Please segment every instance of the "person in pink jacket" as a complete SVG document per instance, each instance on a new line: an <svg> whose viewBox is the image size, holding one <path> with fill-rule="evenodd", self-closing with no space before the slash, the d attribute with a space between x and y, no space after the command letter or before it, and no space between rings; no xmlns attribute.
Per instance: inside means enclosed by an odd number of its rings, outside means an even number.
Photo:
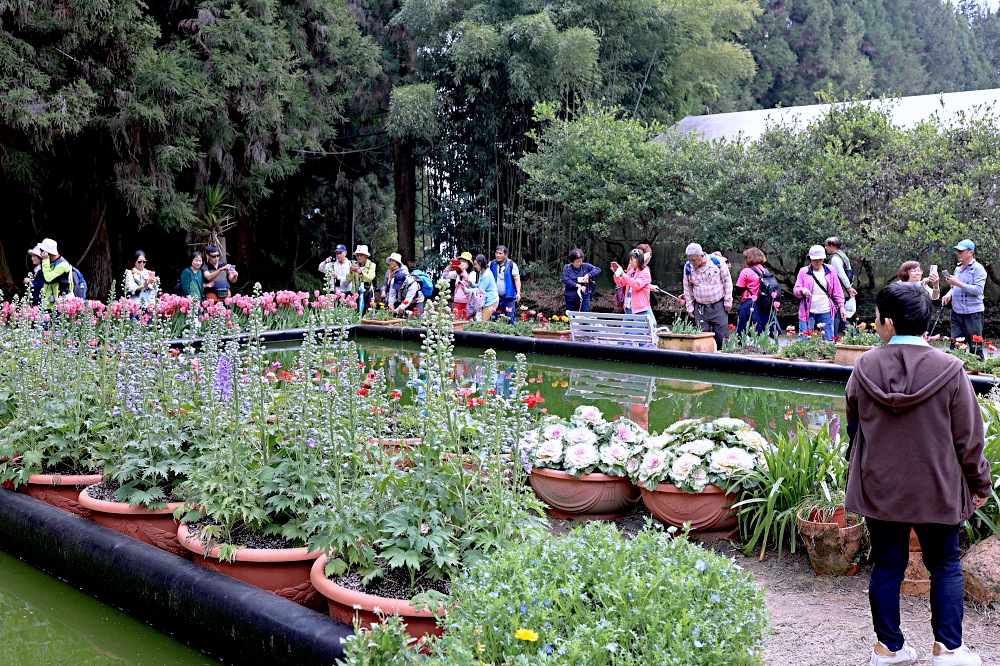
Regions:
<svg viewBox="0 0 1000 666"><path fill-rule="evenodd" d="M645 259L642 251L634 248L629 254L628 270L623 269L617 262L612 261L610 265L616 285L625 287L625 297L624 310L626 314L645 314L649 320L651 331L654 331L653 338L655 342L656 321L652 311L650 302L651 274L649 268L645 266Z"/></svg>
<svg viewBox="0 0 1000 666"><path fill-rule="evenodd" d="M794 295L801 299L798 314L800 336L807 331L822 331L824 340L832 341L834 334L834 317L837 311L842 311L845 301L843 290L836 273L824 263L826 252L822 246L814 245L809 250L810 265L806 266L799 270L793 290Z"/></svg>

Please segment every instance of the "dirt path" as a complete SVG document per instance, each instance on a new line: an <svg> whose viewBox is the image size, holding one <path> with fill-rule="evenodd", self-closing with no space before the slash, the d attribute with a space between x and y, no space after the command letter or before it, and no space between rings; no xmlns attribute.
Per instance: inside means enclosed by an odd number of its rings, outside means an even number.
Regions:
<svg viewBox="0 0 1000 666"><path fill-rule="evenodd" d="M766 640L767 663L777 666L851 666L868 664L873 638L867 592L870 568L865 568L855 577L818 577L810 570L807 556L799 550L793 555L786 554L779 560L771 555L762 563L755 557L746 557L730 546L719 544L715 550L735 559L738 564L754 574L766 591L773 632ZM989 665L1000 664L1000 612L996 609L973 604L967 600L964 624L964 640ZM930 624L930 606L927 598L903 596L901 609L902 627L908 641L920 654L919 664L930 664L933 641Z"/></svg>

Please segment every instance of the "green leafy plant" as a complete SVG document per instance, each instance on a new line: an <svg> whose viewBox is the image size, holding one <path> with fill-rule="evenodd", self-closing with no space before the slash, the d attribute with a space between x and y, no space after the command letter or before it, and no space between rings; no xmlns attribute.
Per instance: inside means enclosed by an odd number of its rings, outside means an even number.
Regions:
<svg viewBox="0 0 1000 666"><path fill-rule="evenodd" d="M469 332L489 333L525 337L532 337L532 330L536 327L530 321L518 320L512 325L506 318L502 320L476 321L465 324L462 331Z"/></svg>
<svg viewBox="0 0 1000 666"><path fill-rule="evenodd" d="M846 345L875 346L881 346L883 343L881 338L877 333L872 325L863 322L858 324L849 324L840 338L839 343Z"/></svg>
<svg viewBox="0 0 1000 666"><path fill-rule="evenodd" d="M816 334L808 332L802 336L779 349L778 356L782 358L797 358L809 360L832 360L836 354L836 348L835 343L823 340L821 332Z"/></svg>
<svg viewBox="0 0 1000 666"><path fill-rule="evenodd" d="M972 518L968 521L968 532L971 539L977 541L991 534L1000 536L1000 389L995 388L986 396L981 396L979 400L984 417L985 435L984 457L990 462L993 485L991 496L985 505L976 511Z"/></svg>
<svg viewBox="0 0 1000 666"><path fill-rule="evenodd" d="M696 325L694 321L686 314L679 314L670 327L670 332L674 334L685 335L691 335L700 334L704 332L700 326Z"/></svg>
<svg viewBox="0 0 1000 666"><path fill-rule="evenodd" d="M734 354L749 354L760 355L777 353L779 346L777 339L766 333L759 333L754 329L749 327L738 335L732 334L723 344L721 351Z"/></svg>
<svg viewBox="0 0 1000 666"><path fill-rule="evenodd" d="M795 513L805 498L821 491L831 495L845 486L847 462L844 456L846 443L832 437L825 427L816 432L811 431L802 424L797 431L788 435L776 435L773 444L763 451L763 463L743 479L739 501L733 505L738 512L741 536L745 544L744 553L748 555L759 546L762 560L772 545L780 557L786 544L794 554L797 542Z"/></svg>
<svg viewBox="0 0 1000 666"><path fill-rule="evenodd" d="M463 663L466 649L484 664L584 664L589 666L636 663L651 664L763 664L762 642L769 623L762 590L731 561L691 543L681 533L674 536L648 527L628 540L611 524L592 522L567 534L547 539L525 541L505 548L498 557L480 561L452 583L453 606L449 610L444 640L439 646L445 657L456 639L464 648L457 651L456 663Z"/></svg>

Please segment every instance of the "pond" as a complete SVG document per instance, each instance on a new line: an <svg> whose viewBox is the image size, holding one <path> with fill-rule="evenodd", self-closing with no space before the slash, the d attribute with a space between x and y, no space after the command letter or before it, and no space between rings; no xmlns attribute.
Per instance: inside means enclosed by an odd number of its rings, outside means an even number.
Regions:
<svg viewBox="0 0 1000 666"><path fill-rule="evenodd" d="M205 665L218 663L162 633L5 553L0 550L0 663L15 666L34 664L71 664L78 666L131 664L147 666Z"/></svg>
<svg viewBox="0 0 1000 666"><path fill-rule="evenodd" d="M744 419L761 432L787 432L803 422L812 429L843 420L845 407L844 384L765 377L563 357L536 355L528 358L528 388L532 393L540 392L546 412L568 418L577 406L587 404L599 407L609 419L624 415L651 431L659 431L678 420L687 418L728 416ZM362 361L368 365L383 369L397 387L404 387L410 377L419 372L420 348L416 343L390 343L380 340L360 339ZM475 382L484 376L481 350L455 347L455 374ZM282 366L290 367L295 363L294 346L271 345L271 349ZM515 354L500 352L496 355L501 366L513 373ZM502 394L509 384L496 387Z"/></svg>

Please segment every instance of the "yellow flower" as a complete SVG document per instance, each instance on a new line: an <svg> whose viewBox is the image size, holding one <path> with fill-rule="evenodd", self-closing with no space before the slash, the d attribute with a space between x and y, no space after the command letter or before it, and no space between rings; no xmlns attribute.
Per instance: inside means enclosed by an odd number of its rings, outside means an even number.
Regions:
<svg viewBox="0 0 1000 666"><path fill-rule="evenodd" d="M533 642L537 641L539 636L537 632L529 629L523 628L519 628L515 633L515 638L521 640Z"/></svg>

